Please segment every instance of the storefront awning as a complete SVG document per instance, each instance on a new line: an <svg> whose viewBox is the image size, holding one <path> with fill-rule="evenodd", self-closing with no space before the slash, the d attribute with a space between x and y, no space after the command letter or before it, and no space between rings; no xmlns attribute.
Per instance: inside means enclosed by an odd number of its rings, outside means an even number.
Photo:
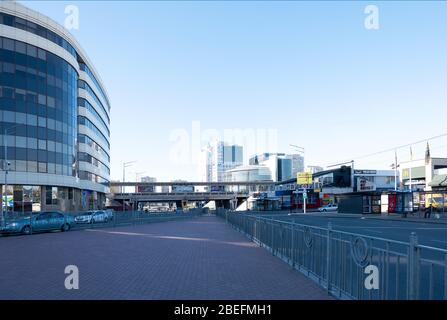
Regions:
<svg viewBox="0 0 447 320"><path fill-rule="evenodd" d="M441 175L436 175L429 184L429 186L434 187L447 187L447 174L443 174Z"/></svg>

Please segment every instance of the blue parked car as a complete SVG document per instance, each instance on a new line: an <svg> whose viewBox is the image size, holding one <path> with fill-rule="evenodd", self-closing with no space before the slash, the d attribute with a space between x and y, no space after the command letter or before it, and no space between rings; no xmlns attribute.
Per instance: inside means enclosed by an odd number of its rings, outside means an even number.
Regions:
<svg viewBox="0 0 447 320"><path fill-rule="evenodd" d="M36 232L44 232L56 230L69 231L71 227L75 222L73 217L62 213L57 211L52 211L50 212L43 212L38 214L31 217L27 217L13 220L6 221L6 224L0 226L0 233L5 234L13 234L20 233L25 235Z"/></svg>

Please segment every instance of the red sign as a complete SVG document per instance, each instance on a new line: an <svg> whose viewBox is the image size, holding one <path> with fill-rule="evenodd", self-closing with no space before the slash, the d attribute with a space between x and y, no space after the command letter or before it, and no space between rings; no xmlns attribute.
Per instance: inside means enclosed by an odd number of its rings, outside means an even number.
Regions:
<svg viewBox="0 0 447 320"><path fill-rule="evenodd" d="M388 197L388 213L394 213L396 212L397 200L397 195L395 194L389 194Z"/></svg>

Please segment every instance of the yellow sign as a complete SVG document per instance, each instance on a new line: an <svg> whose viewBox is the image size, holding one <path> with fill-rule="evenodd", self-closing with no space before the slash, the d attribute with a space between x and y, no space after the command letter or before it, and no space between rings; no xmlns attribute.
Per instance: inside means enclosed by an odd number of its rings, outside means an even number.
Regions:
<svg viewBox="0 0 447 320"><path fill-rule="evenodd" d="M308 172L299 172L301 173L297 173L297 184L299 185L312 184L312 173Z"/></svg>

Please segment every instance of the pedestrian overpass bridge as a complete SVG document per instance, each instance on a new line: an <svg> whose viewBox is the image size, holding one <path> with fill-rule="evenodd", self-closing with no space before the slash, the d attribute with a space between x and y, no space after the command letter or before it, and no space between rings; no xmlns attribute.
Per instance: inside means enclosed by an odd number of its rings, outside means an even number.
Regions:
<svg viewBox="0 0 447 320"><path fill-rule="evenodd" d="M248 192L189 192L185 193L181 192L175 192L163 193L154 192L150 193L121 193L113 194L113 198L116 200L126 200L142 202L162 202L191 201L208 201L223 200L244 199L248 198L249 194Z"/></svg>
<svg viewBox="0 0 447 320"><path fill-rule="evenodd" d="M269 191L274 189L275 182L269 181L230 182L191 182L178 181L174 182L110 182L111 191L109 199L121 205L127 204L136 209L140 203L157 202L176 203L177 207L182 206L186 202L203 202L216 201L216 207L230 208L232 202L237 206L247 199L252 192ZM167 191L169 192L156 192L161 186L161 190ZM133 192L128 191L133 188Z"/></svg>

